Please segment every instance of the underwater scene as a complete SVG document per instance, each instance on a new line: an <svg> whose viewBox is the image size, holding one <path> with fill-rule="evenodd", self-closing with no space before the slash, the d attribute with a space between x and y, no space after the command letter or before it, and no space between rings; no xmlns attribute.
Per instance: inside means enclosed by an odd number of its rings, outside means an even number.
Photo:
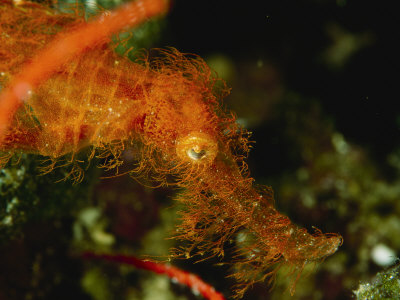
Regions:
<svg viewBox="0 0 400 300"><path fill-rule="evenodd" d="M149 300L240 299L251 300L400 299L400 112L396 97L399 46L394 32L397 19L395 5L343 0L253 1L247 2L222 1L138 0L124 3L119 0L50 0L42 1L0 0L0 300L37 299Z"/></svg>

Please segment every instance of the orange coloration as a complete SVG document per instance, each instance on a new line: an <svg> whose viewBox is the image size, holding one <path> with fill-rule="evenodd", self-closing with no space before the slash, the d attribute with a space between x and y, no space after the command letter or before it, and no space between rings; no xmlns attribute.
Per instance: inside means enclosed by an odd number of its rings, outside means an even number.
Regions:
<svg viewBox="0 0 400 300"><path fill-rule="evenodd" d="M183 161L192 162L190 163L204 165L212 163L218 153L218 146L217 142L213 137L208 135L201 132L192 132L192 133L176 141L176 152L178 157Z"/></svg>
<svg viewBox="0 0 400 300"><path fill-rule="evenodd" d="M49 77L72 58L77 56L91 48L95 47L109 41L112 34L116 33L129 26L136 26L152 16L162 13L166 10L166 0L139 0L123 6L114 12L109 14L104 14L94 21L86 24L82 19L76 23L72 31L58 36L50 45L41 51L15 75L12 82L2 93L0 97L0 143L3 139L4 133L14 113L24 99L27 98L32 90ZM49 18L45 16L46 10L35 5L27 5L32 7L32 9L39 18L33 22L28 21L24 25L26 29L30 24L35 28L35 22L43 21ZM21 39L34 41L38 46L46 42L42 33L37 36L32 30L32 36ZM2 12L10 15L6 17L5 24L12 24L15 20L12 12ZM12 50L3 51L5 56L9 55ZM52 21L58 20L58 18L53 16ZM47 23L36 23L36 25L42 25ZM19 10L17 6L13 11ZM3 39L8 39L7 34ZM6 48L8 43L5 40ZM30 13L25 12L26 16ZM81 26L77 26L79 22Z"/></svg>
<svg viewBox="0 0 400 300"><path fill-rule="evenodd" d="M96 42L96 48L78 44L77 36L86 35L88 26L77 16L57 15L39 5L27 5L23 10L6 2L1 6L0 21L1 30L9 30L8 38L0 41L0 71L4 74L0 82L6 87L1 96L4 101L11 92L19 102L21 95L25 97L24 107L20 107L7 130L0 148L4 153L3 163L16 152L30 152L46 156L55 161L72 154L70 160L74 163L74 154L88 146L93 147L89 160L96 154L105 160L104 168L117 170L124 162L121 155L126 148L133 152L138 164L131 168L131 176L151 178L165 185L177 185L185 190L176 198L185 204L176 238L189 241L189 246L174 250L174 255L189 257L197 254L223 257L225 244L232 241L239 231L245 240L237 239L237 256L233 266L234 275L239 281L239 296L254 282L266 280L282 264L291 267L294 278L291 293L298 277L306 264L317 262L334 253L343 241L338 234L309 233L295 225L273 207L272 189L254 186L244 161L249 151L248 132L238 125L233 114L222 110L220 100L228 92L200 57L182 54L175 50L158 50L158 59L143 59L142 64L134 63L114 53L112 49L99 43L118 29L110 30ZM50 63L45 53L61 56L62 63L48 69L36 66L34 71L41 74L34 80L21 80L25 69L39 61ZM70 41L73 35L79 51L57 54L63 41ZM51 35L59 30L57 26L79 28L60 34L53 43ZM161 2L154 0L143 0L139 2L157 6ZM16 47L20 41L11 39L15 36L28 46ZM4 114L0 119L4 128L8 121ZM102 36L100 30L92 29L91 34ZM23 62L31 58L32 62L24 67ZM78 181L82 173L73 172ZM7 27L17 22L19 27ZM25 31L36 26L37 30ZM24 14L26 9L30 12L29 16ZM51 46L43 48L49 41ZM39 54L31 56L37 49Z"/></svg>

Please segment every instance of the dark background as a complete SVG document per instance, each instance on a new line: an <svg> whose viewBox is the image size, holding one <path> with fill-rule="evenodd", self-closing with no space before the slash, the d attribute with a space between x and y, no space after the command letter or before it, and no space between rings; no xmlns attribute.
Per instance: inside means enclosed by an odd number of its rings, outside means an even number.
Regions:
<svg viewBox="0 0 400 300"><path fill-rule="evenodd" d="M195 53L205 57L216 52L225 54L235 62L250 61L266 58L275 65L286 88L297 92L304 96L318 99L326 114L334 117L336 128L348 138L358 144L368 147L376 158L382 157L399 144L400 133L399 106L397 99L399 39L396 12L393 2L387 1L379 3L375 1L311 1L178 1L174 2L172 10L168 18L169 26L169 38L166 42L183 52ZM365 34L369 36L370 41L349 57L343 67L334 70L319 60L321 53L331 46L335 41L327 32L327 27L332 24L336 24L345 32L358 36ZM256 129L256 137L262 137L260 133Z"/></svg>
<svg viewBox="0 0 400 300"><path fill-rule="evenodd" d="M377 244L386 244L399 256L400 243L397 228L400 210L400 169L388 164L389 155L400 163L400 116L397 95L399 41L395 2L299 0L291 1L209 1L177 0L172 3L170 12L162 22L162 29L152 47L174 47L183 52L198 54L220 73L232 90L224 102L227 107L234 110L247 129L253 132L252 140L256 141L248 159L251 173L258 183L272 186L276 195L276 206L295 223L311 232L315 226L325 232L338 232L344 237L344 243L335 254L300 278L295 296L289 296L284 278L279 278L271 291L267 284L257 284L243 299L278 299L353 299L352 290L356 290L360 281L371 280L376 273L385 269L371 260L371 252ZM142 240L147 233L156 228L162 231L168 224L161 218L169 213L169 220L177 220L173 199L177 190L147 189L127 177L97 180L101 175L98 168L88 169L83 183L73 185L71 181L58 182L65 170L59 169L46 176L37 176L41 161L33 156L23 158L19 165L8 166L11 173L22 173L20 186L11 192L14 182L1 186L1 211L5 216L14 196L21 200L15 206L14 227L2 227L12 231L10 241L5 233L1 238L0 299L127 299L129 293L141 296L146 282L158 283L158 276L131 268L125 269L116 264L100 261L88 262L79 255L85 251L140 254L149 254L148 249L164 247L169 234L164 232L154 244ZM227 278L228 268L216 266L217 260L195 264L188 259L172 263L200 276L228 297L232 295L233 280ZM107 247L96 242L91 234L98 227L115 238L115 244ZM99 213L99 221L86 228L82 224L81 213L88 207ZM186 299L200 299L189 290L169 281L167 289ZM349 149L345 154L337 153L332 142L333 136L340 140L342 135ZM73 231L79 226L86 230L80 241ZM314 200L314 205L306 205L304 193ZM94 276L86 287L82 282L90 276ZM6 181L8 177L1 173L0 180ZM228 249L225 260L229 261Z"/></svg>

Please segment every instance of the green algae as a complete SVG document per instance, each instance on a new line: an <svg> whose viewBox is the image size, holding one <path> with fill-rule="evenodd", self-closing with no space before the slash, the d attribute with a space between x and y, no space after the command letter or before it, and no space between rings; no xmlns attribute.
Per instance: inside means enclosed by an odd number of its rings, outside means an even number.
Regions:
<svg viewBox="0 0 400 300"><path fill-rule="evenodd" d="M372 281L365 283L361 283L358 288L354 292L356 299L360 300L369 299L376 299L385 300L398 299L400 296L400 265L396 265L389 269L378 273Z"/></svg>
<svg viewBox="0 0 400 300"><path fill-rule="evenodd" d="M48 220L56 220L60 218L71 217L83 204L87 202L91 193L92 183L97 180L98 172L96 168L91 168L86 171L86 176L81 184L75 184L69 180L63 180L69 172L71 167L57 168L49 175L44 175L40 173L39 168L46 164L40 156L23 154L19 157L14 159L4 168L0 172L0 243L4 243L11 239L20 236L22 230L25 225L34 222L42 222Z"/></svg>

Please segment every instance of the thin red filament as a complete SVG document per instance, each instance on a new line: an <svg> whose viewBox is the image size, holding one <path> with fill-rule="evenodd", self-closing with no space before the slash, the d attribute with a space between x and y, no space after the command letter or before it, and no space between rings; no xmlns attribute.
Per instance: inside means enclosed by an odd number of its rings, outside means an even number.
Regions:
<svg viewBox="0 0 400 300"><path fill-rule="evenodd" d="M104 254L96 254L88 252L83 254L83 258L88 258L101 259L114 262L130 265L140 269L148 270L155 273L160 274L165 274L170 278L182 284L187 286L193 290L197 291L205 298L211 300L225 300L224 296L218 292L211 286L205 282L199 277L193 274L179 269L179 268L162 263L143 260L137 258L133 256L116 255Z"/></svg>

